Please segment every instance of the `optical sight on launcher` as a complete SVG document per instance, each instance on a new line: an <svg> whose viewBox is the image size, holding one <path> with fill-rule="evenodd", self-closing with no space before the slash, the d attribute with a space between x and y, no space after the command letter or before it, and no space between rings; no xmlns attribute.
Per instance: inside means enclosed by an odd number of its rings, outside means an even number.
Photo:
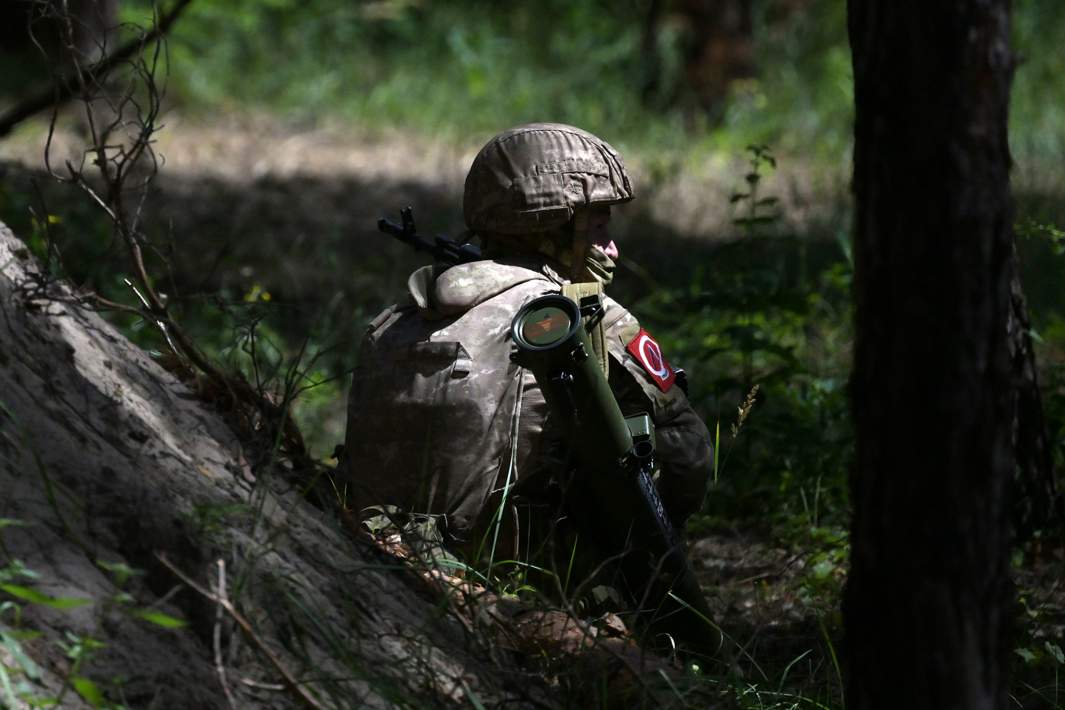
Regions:
<svg viewBox="0 0 1065 710"><path fill-rule="evenodd" d="M593 539L605 557L618 558L623 590L643 626L654 636L665 633L703 651L715 652L722 642L688 559L683 542L667 516L652 478L654 469L655 429L647 413L625 418L593 352L588 331L602 315L601 296L584 297L580 304L565 296L554 294L538 297L523 307L512 321L511 335L518 348L513 361L532 372L553 416L559 420L575 460L566 495L567 504L573 511L594 509L596 515L574 514L582 535Z"/></svg>

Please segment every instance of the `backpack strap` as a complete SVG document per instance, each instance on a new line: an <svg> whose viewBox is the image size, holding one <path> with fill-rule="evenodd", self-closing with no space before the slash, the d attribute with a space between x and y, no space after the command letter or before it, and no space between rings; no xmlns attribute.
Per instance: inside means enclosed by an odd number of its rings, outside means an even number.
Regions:
<svg viewBox="0 0 1065 710"><path fill-rule="evenodd" d="M606 339L606 331L603 321L603 313L601 310L588 332L590 341L597 360L605 376L609 376L609 356ZM603 304L604 292L602 284L596 281L568 283L562 285L562 294L580 304L582 299L591 296L598 296L601 307ZM586 328L590 325L588 316L583 321Z"/></svg>

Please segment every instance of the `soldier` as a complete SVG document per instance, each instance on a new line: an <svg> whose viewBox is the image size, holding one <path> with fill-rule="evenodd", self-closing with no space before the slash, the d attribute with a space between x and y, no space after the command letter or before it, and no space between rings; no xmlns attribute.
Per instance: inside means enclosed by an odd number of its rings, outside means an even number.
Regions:
<svg viewBox="0 0 1065 710"><path fill-rule="evenodd" d="M504 539L527 547L507 552L528 560L558 519L568 457L559 431L554 431L543 396L531 374L511 362L510 322L522 305L541 295L566 291L568 296L609 286L618 252L608 233L611 206L633 200L633 188L621 158L611 146L588 132L561 124L527 124L496 135L477 155L466 179L463 205L466 225L481 242L484 260L447 267L438 264L418 269L408 278L409 301L388 308L370 323L351 385L343 476L355 507L385 504L409 513L433 515L446 540L470 550L479 548L492 524L505 527ZM657 343L621 305L606 297L599 343L610 385L625 415L647 411L655 422L660 473L656 482L668 515L678 527L701 505L713 461L708 431L691 406Z"/></svg>

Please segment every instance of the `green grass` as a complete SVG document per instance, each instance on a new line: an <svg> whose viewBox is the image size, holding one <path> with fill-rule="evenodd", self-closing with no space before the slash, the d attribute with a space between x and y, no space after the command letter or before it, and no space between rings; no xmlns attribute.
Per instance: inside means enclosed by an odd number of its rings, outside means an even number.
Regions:
<svg viewBox="0 0 1065 710"><path fill-rule="evenodd" d="M685 27L667 12L654 38L662 65L658 96L641 97L647 66L642 47L644 3L548 0L537 4L499 4L477 0L434 2L394 0L363 4L326 0L305 3L294 0L202 0L194 4L176 28L170 41L172 96L188 110L206 114L254 106L304 122L333 118L365 130L396 127L466 143L522 121L547 120L575 123L641 152L734 153L753 143L771 143L781 152L836 164L849 153L853 96L844 4L830 0L810 0L800 11L788 12L780 0L753 0L756 78L736 83L716 123L702 116L684 90L682 56ZM1015 153L1023 160L1060 156L1065 150L1065 85L1058 81L1057 40L1065 29L1065 8L1053 0L1020 0L1014 8L1014 45L1022 60L1013 89L1012 134ZM125 19L145 22L151 2L138 0L123 5Z"/></svg>

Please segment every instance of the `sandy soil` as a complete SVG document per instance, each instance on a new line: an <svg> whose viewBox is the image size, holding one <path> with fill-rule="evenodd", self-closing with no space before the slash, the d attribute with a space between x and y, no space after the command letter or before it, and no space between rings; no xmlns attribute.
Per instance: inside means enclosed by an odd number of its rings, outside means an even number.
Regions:
<svg viewBox="0 0 1065 710"><path fill-rule="evenodd" d="M490 136L472 136L465 145L389 129L371 131L333 123L316 126L291 125L266 116L223 116L208 123L171 112L158 136L157 151L164 160L164 175L177 178L189 176L209 177L237 184L305 178L315 181L323 179L354 180L364 184L412 184L445 197L453 206L455 227L460 228L462 187L466 171L481 143ZM650 220L688 237L713 240L733 237L731 194L744 187L743 176L748 168L745 155L714 156L694 165L690 156L637 153L625 155L637 189L637 201L629 211L646 214ZM781 169L766 177L763 194L779 198L785 219L799 228L811 220L827 219L846 192L846 157L835 168L813 168L800 159L780 158ZM33 168L40 164L44 146L44 123L36 120L21 127L11 138L0 143L0 160L15 160ZM77 135L76 124L67 121L56 134L53 144L56 165L79 157L84 140ZM626 218L624 209L617 217L623 226Z"/></svg>

